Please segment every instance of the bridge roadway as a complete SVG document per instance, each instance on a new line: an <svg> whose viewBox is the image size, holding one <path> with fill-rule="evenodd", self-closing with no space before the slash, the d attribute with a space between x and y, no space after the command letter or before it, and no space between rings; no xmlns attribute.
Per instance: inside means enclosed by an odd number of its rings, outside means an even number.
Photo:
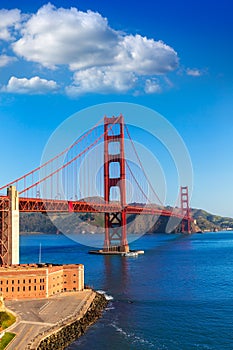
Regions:
<svg viewBox="0 0 233 350"><path fill-rule="evenodd" d="M186 216L183 216L178 208L172 211L156 208L151 205L128 205L123 207L117 203L100 203L80 201L71 201L55 199L26 198L20 197L19 200L19 212L69 212L92 213L107 213L120 212L124 211L128 214L158 215L159 216L175 217L181 219L191 219ZM6 196L0 196L0 211L9 210L9 198Z"/></svg>

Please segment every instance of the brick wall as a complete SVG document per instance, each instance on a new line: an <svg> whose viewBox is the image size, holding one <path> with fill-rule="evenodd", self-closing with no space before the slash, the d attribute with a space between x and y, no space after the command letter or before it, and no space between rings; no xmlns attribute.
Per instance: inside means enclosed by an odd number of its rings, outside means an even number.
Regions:
<svg viewBox="0 0 233 350"><path fill-rule="evenodd" d="M84 286L84 266L82 265L64 265L63 268L64 287L64 291L70 291L74 290L80 291L78 290L83 290Z"/></svg>
<svg viewBox="0 0 233 350"><path fill-rule="evenodd" d="M5 299L23 299L44 298L66 291L79 291L84 289L84 265L34 265L18 265L4 266L0 267L0 289Z"/></svg>

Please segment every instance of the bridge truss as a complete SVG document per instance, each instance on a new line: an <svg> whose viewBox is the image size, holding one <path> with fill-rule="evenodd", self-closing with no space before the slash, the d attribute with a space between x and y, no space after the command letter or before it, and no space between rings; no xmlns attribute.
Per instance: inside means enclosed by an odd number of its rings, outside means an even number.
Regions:
<svg viewBox="0 0 233 350"><path fill-rule="evenodd" d="M106 117L77 139L73 144L32 171L0 188L1 192L8 189L7 195L0 195L0 264L11 264L14 260L15 250L13 241L17 240L17 212L46 212L55 213L64 212L73 213L77 212L84 213L104 213L105 221L105 228L104 251L118 251L127 252L129 248L127 237L127 214L139 214L175 217L181 221L181 232L191 232L191 224L192 220L189 207L188 187L181 187L181 210L166 210L153 188L144 168L128 129L124 122L124 118L121 114L119 117ZM138 163L139 172L136 173L129 161L125 157L125 131ZM132 195L127 187L128 182L133 184L136 189ZM147 195L151 192L159 205L155 205ZM12 206L17 201L15 215L12 220ZM100 164L94 171L90 170L95 162ZM12 199L12 188L18 189ZM103 120L104 127L102 131L101 124ZM127 200L127 196L131 196L131 201ZM94 151L98 147L98 154Z"/></svg>

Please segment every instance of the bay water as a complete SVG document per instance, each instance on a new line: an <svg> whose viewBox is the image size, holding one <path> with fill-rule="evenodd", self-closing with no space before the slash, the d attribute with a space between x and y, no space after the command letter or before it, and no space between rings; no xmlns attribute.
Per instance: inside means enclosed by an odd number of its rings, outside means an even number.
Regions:
<svg viewBox="0 0 233 350"><path fill-rule="evenodd" d="M229 350L233 349L233 233L227 232L218 232L192 235L170 234L146 234L131 244L131 249L143 249L146 254L136 257L104 256L87 254L91 247L81 245L70 238L78 238L74 234L69 237L61 235L24 235L20 237L20 263L27 263L38 262L40 245L42 254L41 258L43 262L60 263L81 263L85 265L85 283L97 290L105 291L110 300L108 306L100 320L89 329L85 335L69 346L68 350L78 349L83 350L147 350L151 349L160 350Z"/></svg>

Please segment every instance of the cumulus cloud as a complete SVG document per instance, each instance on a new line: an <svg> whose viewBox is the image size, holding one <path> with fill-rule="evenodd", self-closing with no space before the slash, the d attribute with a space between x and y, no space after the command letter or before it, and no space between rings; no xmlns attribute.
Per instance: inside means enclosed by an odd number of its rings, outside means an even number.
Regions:
<svg viewBox="0 0 233 350"><path fill-rule="evenodd" d="M0 40L9 41L13 39L15 29L19 29L19 25L21 21L21 15L20 10L16 9L8 10L4 9L0 9Z"/></svg>
<svg viewBox="0 0 233 350"><path fill-rule="evenodd" d="M66 92L70 95L74 96L79 95L85 92L92 92L97 91L100 93L110 93L114 92L121 93L125 92L133 88L137 80L136 76L131 72L114 71L109 67L104 67L98 68L94 67L89 69L79 71L74 74L74 81L72 85L66 88Z"/></svg>
<svg viewBox="0 0 233 350"><path fill-rule="evenodd" d="M3 67L7 65L12 62L18 60L14 57L13 57L6 55L0 55L0 67Z"/></svg>
<svg viewBox="0 0 233 350"><path fill-rule="evenodd" d="M25 78L17 78L13 76L12 76L9 81L7 85L8 86L3 87L2 90L4 92L16 93L21 94L43 94L47 93L54 92L57 90L58 86L56 82L52 80L41 79L40 77L36 76L29 79Z"/></svg>
<svg viewBox="0 0 233 350"><path fill-rule="evenodd" d="M131 35L115 30L109 26L108 21L98 13L91 11L83 12L75 8L66 9L47 4L42 7L23 24L20 38L11 45L17 55L28 61L37 63L49 69L55 69L67 67L74 72L72 84L65 90L70 94L78 94L86 92L96 92L105 93L109 91L125 92L131 89L144 79L145 91L149 93L158 92L154 79L149 84L146 79L171 72L178 67L178 56L174 49L162 42L139 35Z"/></svg>
<svg viewBox="0 0 233 350"><path fill-rule="evenodd" d="M147 94L160 93L162 91L161 87L156 79L147 79L145 83L145 87L144 90Z"/></svg>
<svg viewBox="0 0 233 350"><path fill-rule="evenodd" d="M177 68L178 64L178 57L176 52L172 48L165 44L161 41L155 41L152 39L148 39L139 35L128 35L122 38L124 39L119 43L119 52L116 58L117 63L125 70L132 71L136 72L141 75L157 75L167 73Z"/></svg>
<svg viewBox="0 0 233 350"><path fill-rule="evenodd" d="M29 61L37 62L46 67L50 68L54 68L59 65L69 65L71 70L85 69L91 67L114 62L115 48L118 42L118 33L111 29L108 25L107 20L97 13L90 11L85 12L79 11L75 8L68 9L60 8L58 9L50 4L43 6L43 7L27 21L22 31L22 38L13 44L13 48L16 53Z"/></svg>
<svg viewBox="0 0 233 350"><path fill-rule="evenodd" d="M203 71L202 73L199 69L193 68L195 69L187 68L186 70L186 74L190 76L198 77L202 75L203 75Z"/></svg>

